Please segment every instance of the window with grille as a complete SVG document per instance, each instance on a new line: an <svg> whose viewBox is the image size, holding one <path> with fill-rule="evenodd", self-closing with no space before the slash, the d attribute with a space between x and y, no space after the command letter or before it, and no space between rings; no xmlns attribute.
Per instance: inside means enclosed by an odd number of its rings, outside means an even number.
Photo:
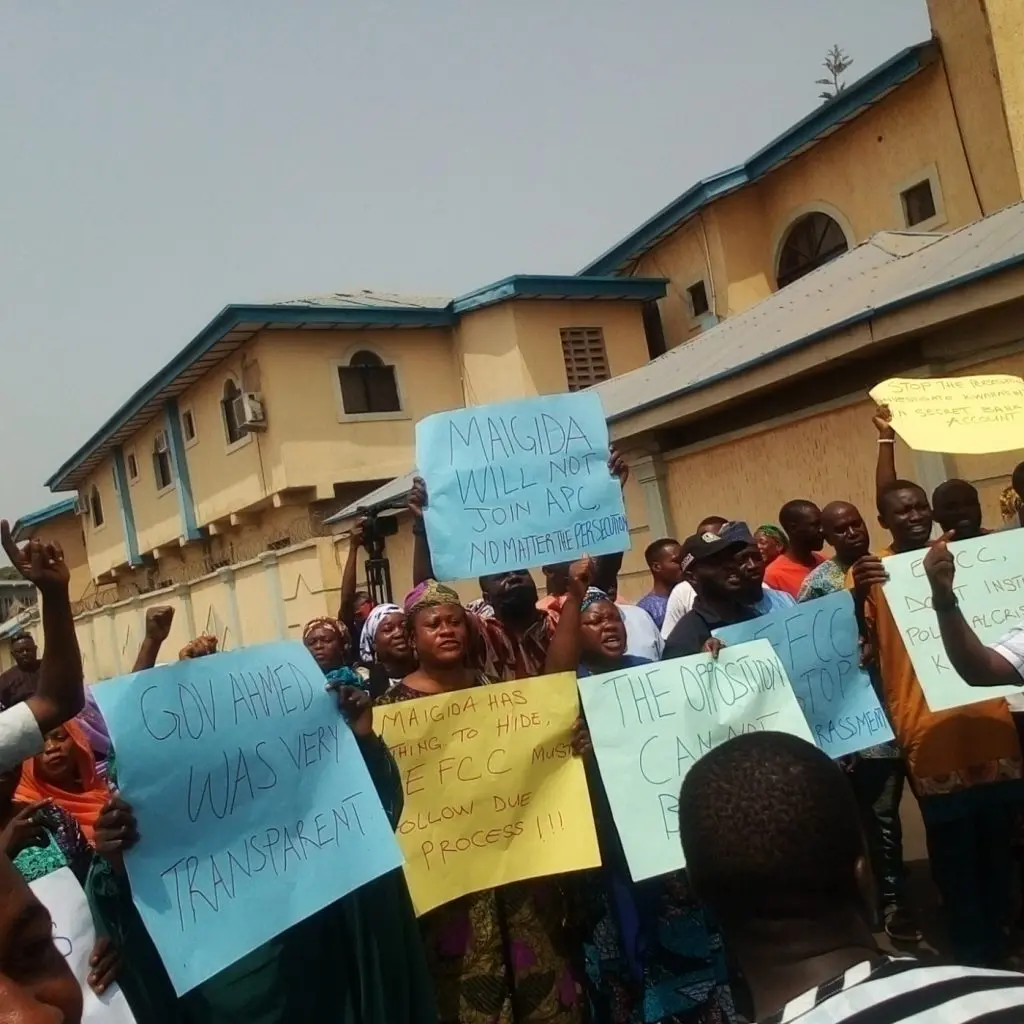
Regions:
<svg viewBox="0 0 1024 1024"><path fill-rule="evenodd" d="M155 435L153 456L154 474L157 490L161 491L171 486L173 482L173 474L168 441L165 432L161 431Z"/></svg>
<svg viewBox="0 0 1024 1024"><path fill-rule="evenodd" d="M610 375L603 331L601 327L573 327L561 329L560 333L567 381L569 391L578 391L609 379Z"/></svg>
<svg viewBox="0 0 1024 1024"><path fill-rule="evenodd" d="M223 387L221 404L225 430L225 434L228 445L234 444L242 440L246 436L239 419L238 405L236 401L241 395L241 390L232 378L228 378Z"/></svg>
<svg viewBox="0 0 1024 1024"><path fill-rule="evenodd" d="M777 275L778 287L782 288L820 267L848 250L847 239L838 222L822 212L812 212L798 219L790 228L781 249Z"/></svg>
<svg viewBox="0 0 1024 1024"><path fill-rule="evenodd" d="M930 180L926 179L901 192L901 200L907 227L912 227L929 220L936 216L936 208Z"/></svg>
<svg viewBox="0 0 1024 1024"><path fill-rule="evenodd" d="M401 408L394 366L386 365L380 356L370 351L358 351L352 357L347 366L339 366L338 371L344 411L347 415L400 412Z"/></svg>
<svg viewBox="0 0 1024 1024"><path fill-rule="evenodd" d="M702 279L686 289L692 317L696 319L709 312L710 308L705 283Z"/></svg>
<svg viewBox="0 0 1024 1024"><path fill-rule="evenodd" d="M104 515L101 497L97 487L93 486L90 493L90 510L94 529L103 525L104 521Z"/></svg>

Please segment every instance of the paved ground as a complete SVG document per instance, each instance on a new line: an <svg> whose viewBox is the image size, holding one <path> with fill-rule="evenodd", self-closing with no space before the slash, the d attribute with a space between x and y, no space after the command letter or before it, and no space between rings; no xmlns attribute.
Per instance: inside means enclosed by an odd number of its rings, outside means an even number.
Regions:
<svg viewBox="0 0 1024 1024"><path fill-rule="evenodd" d="M949 949L941 919L941 909L937 893L930 876L923 823L917 803L907 786L901 806L901 818L903 826L904 857L909 873L909 891L912 904L919 915L919 922L926 941L919 947L906 947L905 951L925 955L939 956L947 953ZM880 937L880 942L889 948L895 948L883 933Z"/></svg>

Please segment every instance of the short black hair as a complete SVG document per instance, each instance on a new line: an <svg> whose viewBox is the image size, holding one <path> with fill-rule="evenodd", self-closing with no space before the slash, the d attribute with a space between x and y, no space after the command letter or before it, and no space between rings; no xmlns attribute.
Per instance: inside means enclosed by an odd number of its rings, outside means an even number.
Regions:
<svg viewBox="0 0 1024 1024"><path fill-rule="evenodd" d="M664 548L670 545L677 545L678 543L675 539L665 537L654 541L645 548L644 555L645 561L650 568L661 554Z"/></svg>
<svg viewBox="0 0 1024 1024"><path fill-rule="evenodd" d="M859 905L855 866L865 849L856 800L844 773L822 750L800 738L781 732L755 732L734 737L707 753L693 766L683 781L679 803L680 834L689 878L698 897L723 924L741 925L750 921L829 915L844 905Z"/></svg>
<svg viewBox="0 0 1024 1024"><path fill-rule="evenodd" d="M885 516L885 505L889 497L898 491L907 490L913 490L924 496L927 502L927 494L921 486L915 482L903 479L898 479L889 482L879 489L876 497L877 511L880 516Z"/></svg>
<svg viewBox="0 0 1024 1024"><path fill-rule="evenodd" d="M951 478L937 485L933 492L931 502L933 506L938 503L952 492L957 491L965 491L970 492L975 500L979 500L978 492L976 487L968 481L960 478Z"/></svg>
<svg viewBox="0 0 1024 1024"><path fill-rule="evenodd" d="M817 513L821 512L816 503L808 499L794 499L786 502L780 509L778 515L779 523L788 534L794 522L795 518L801 513L807 510L812 510Z"/></svg>
<svg viewBox="0 0 1024 1024"><path fill-rule="evenodd" d="M28 641L35 645L34 637L26 631L21 630L12 635L9 642L11 646L19 642Z"/></svg>
<svg viewBox="0 0 1024 1024"><path fill-rule="evenodd" d="M1021 462L1014 468L1011 479L1012 486L1014 490L1020 497L1024 498L1024 462Z"/></svg>
<svg viewBox="0 0 1024 1024"><path fill-rule="evenodd" d="M706 526L714 525L721 526L730 521L726 518L718 515L710 515L703 518L697 525L695 534L700 534Z"/></svg>

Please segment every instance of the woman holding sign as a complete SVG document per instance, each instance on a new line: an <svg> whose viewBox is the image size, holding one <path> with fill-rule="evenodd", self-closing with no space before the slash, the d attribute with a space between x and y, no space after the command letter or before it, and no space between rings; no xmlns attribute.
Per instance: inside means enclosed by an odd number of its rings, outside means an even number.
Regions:
<svg viewBox="0 0 1024 1024"><path fill-rule="evenodd" d="M632 882L607 796L593 755L584 721L577 722L576 749L584 754L603 867L579 877L578 895L585 935L583 949L593 1024L656 1024L726 1024L735 1018L722 941L691 894L683 871L637 883ZM586 587L586 571L575 572L549 654L545 671L558 673L575 664L578 678L650 665L649 659L626 654L626 629L617 605L601 590Z"/></svg>
<svg viewBox="0 0 1024 1024"><path fill-rule="evenodd" d="M558 885L547 878L480 891L453 901L425 914L419 921L436 990L440 1024L528 1024L539 1021L580 1024L586 1015L570 963L575 944L565 925L565 905ZM405 608L411 641L420 666L378 700L377 704L390 704L469 688L492 681L471 668L469 618L456 591L431 579L417 586L406 599Z"/></svg>

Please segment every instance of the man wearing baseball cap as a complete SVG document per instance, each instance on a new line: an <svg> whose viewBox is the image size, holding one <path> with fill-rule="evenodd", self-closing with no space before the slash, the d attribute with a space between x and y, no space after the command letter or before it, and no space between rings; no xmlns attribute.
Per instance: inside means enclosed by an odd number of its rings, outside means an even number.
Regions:
<svg viewBox="0 0 1024 1024"><path fill-rule="evenodd" d="M779 608L796 604L791 595L763 586L765 564L746 522L728 522L717 533L707 532L695 534L683 542L683 554L691 559L688 571L697 594L692 610L680 619L666 640L663 660L700 653L716 628L759 617Z"/></svg>

